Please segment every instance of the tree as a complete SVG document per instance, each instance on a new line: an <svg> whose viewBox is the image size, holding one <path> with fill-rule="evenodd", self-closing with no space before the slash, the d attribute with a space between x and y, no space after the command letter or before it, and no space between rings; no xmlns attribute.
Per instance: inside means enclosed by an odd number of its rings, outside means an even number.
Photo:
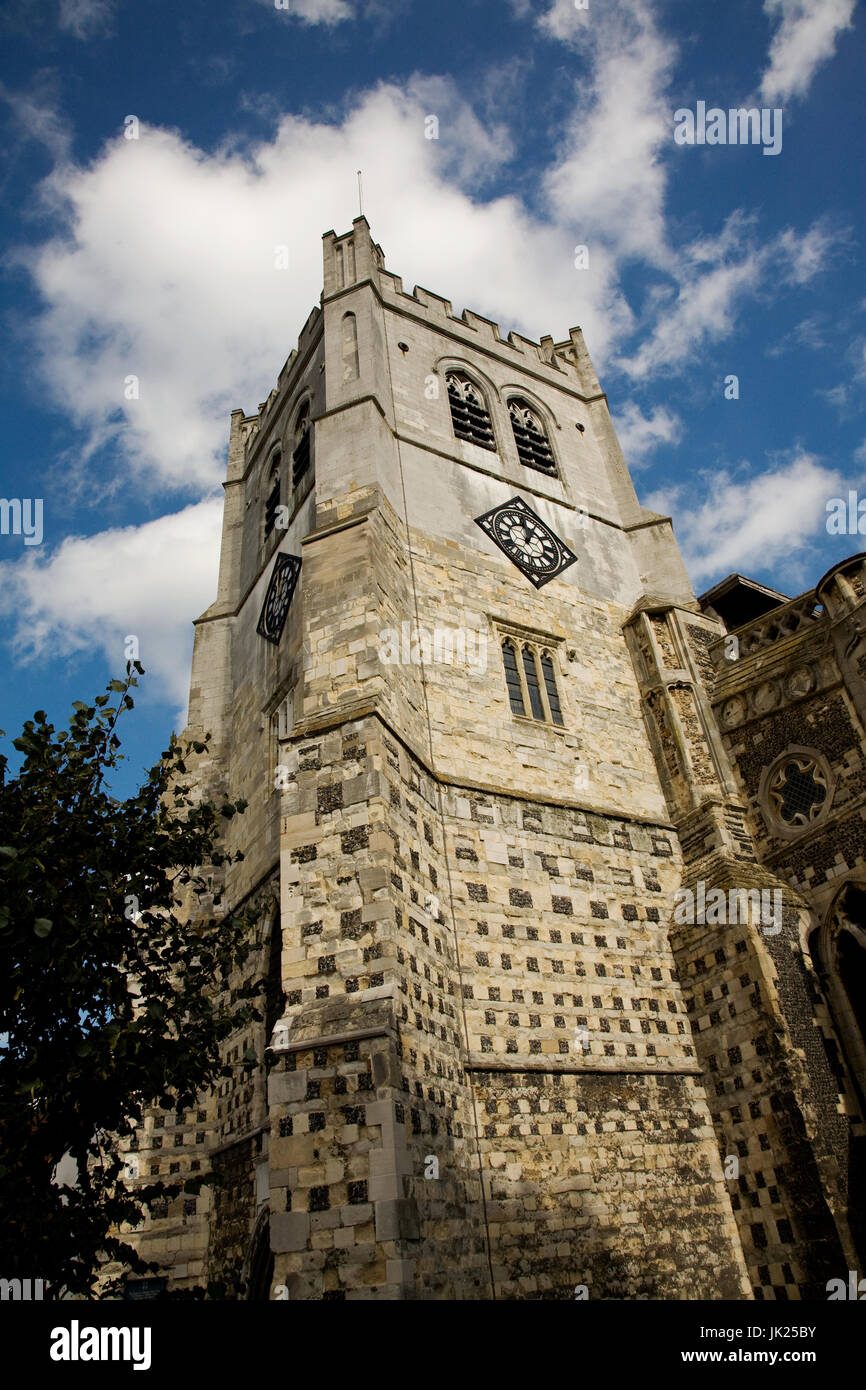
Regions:
<svg viewBox="0 0 866 1390"><path fill-rule="evenodd" d="M101 1265L113 1258L142 1273L150 1269L119 1233L121 1226L136 1226L154 1201L180 1191L196 1192L206 1178L138 1184L124 1177L123 1141L134 1134L148 1104L182 1110L195 1104L197 1093L231 1071L220 1062L220 1042L241 1023L257 1017L252 984L231 988L248 953L249 921L214 915L203 901L223 865L238 859L220 850L221 829L246 803L214 805L193 795L186 763L207 757L209 739L184 745L175 737L136 795L122 802L106 791L103 777L121 761L118 719L133 707L136 661L90 705L76 701L68 729L58 732L38 710L13 744L24 755L18 775L7 777L8 759L0 753L0 1194L0 1275L48 1279L54 1293L93 1294ZM60 1187L53 1179L57 1163L66 1155L77 1164L77 1185Z"/></svg>

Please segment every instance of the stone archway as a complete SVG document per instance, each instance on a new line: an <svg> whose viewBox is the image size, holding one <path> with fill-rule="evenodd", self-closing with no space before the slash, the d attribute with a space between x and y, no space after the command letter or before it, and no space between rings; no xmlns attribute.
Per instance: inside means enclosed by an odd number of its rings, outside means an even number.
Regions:
<svg viewBox="0 0 866 1390"><path fill-rule="evenodd" d="M841 887L822 925L813 932L809 942L810 951L822 984L836 1031L841 1044L849 1077L856 1091L862 1114L866 1114L866 883L849 881Z"/></svg>
<svg viewBox="0 0 866 1390"><path fill-rule="evenodd" d="M832 1029L832 1036L824 1038L841 1088L846 1095L849 1126L847 1162L843 1163L848 1225L862 1265L866 1258L866 1136L863 1129L866 1116L866 881L849 881L841 885L821 926L814 929L808 939L808 949L817 973Z"/></svg>

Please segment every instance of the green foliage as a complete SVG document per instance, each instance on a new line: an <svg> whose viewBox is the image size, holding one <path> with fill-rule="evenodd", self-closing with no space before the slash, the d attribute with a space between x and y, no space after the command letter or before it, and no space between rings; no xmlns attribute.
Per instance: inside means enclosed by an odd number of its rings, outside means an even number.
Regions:
<svg viewBox="0 0 866 1390"><path fill-rule="evenodd" d="M133 664L124 680L113 680L92 705L76 702L68 730L58 732L38 710L13 744L24 756L17 776L7 777L8 759L0 753L0 1197L0 1276L47 1278L53 1290L92 1295L101 1264L114 1258L145 1274L150 1269L124 1241L121 1227L135 1227L155 1199L200 1189L202 1177L174 1184L125 1182L120 1141L132 1135L150 1104L176 1110L193 1107L198 1093L231 1071L220 1063L219 1043L244 1022L259 1017L253 1002L256 987L229 987L249 952L250 924L245 918L215 918L198 905L214 889L208 875L242 856L222 853L219 837L245 802L216 806L193 797L186 765L207 755L207 740L184 746L175 737L136 795L120 802L103 789L103 775L119 762L118 718L132 707ZM60 1187L52 1180L57 1163L66 1155L77 1163L77 1185Z"/></svg>

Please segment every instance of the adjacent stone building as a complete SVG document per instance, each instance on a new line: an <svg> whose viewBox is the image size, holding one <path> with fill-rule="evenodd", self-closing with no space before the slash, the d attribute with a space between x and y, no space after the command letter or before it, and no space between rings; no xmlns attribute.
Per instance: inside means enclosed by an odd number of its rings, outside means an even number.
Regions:
<svg viewBox="0 0 866 1390"><path fill-rule="evenodd" d="M530 342L419 288L407 293L359 217L348 234L324 236L324 290L269 398L254 416L232 413L218 598L197 623L188 732L214 735L200 787L250 802L226 836L245 855L220 884L226 909L256 906L260 928L253 968L268 984L266 1020L227 1045L235 1076L191 1114L147 1123L131 1161L142 1176L215 1170L214 1195L178 1199L152 1220L138 1242L178 1288L220 1279L249 1298L823 1298L827 1280L863 1266L863 1105L866 1086L866 779L866 556L846 560L794 601L736 575L696 600L668 519L640 506L579 328L565 342Z"/></svg>

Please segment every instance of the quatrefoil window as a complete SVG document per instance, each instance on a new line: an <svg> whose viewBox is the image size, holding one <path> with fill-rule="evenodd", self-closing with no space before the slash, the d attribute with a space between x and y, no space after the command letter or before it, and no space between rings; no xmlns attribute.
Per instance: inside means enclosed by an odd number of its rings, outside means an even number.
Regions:
<svg viewBox="0 0 866 1390"><path fill-rule="evenodd" d="M820 816L828 800L828 778L816 760L802 754L784 759L771 778L768 789L769 802L774 813L785 825L793 829L810 825Z"/></svg>

